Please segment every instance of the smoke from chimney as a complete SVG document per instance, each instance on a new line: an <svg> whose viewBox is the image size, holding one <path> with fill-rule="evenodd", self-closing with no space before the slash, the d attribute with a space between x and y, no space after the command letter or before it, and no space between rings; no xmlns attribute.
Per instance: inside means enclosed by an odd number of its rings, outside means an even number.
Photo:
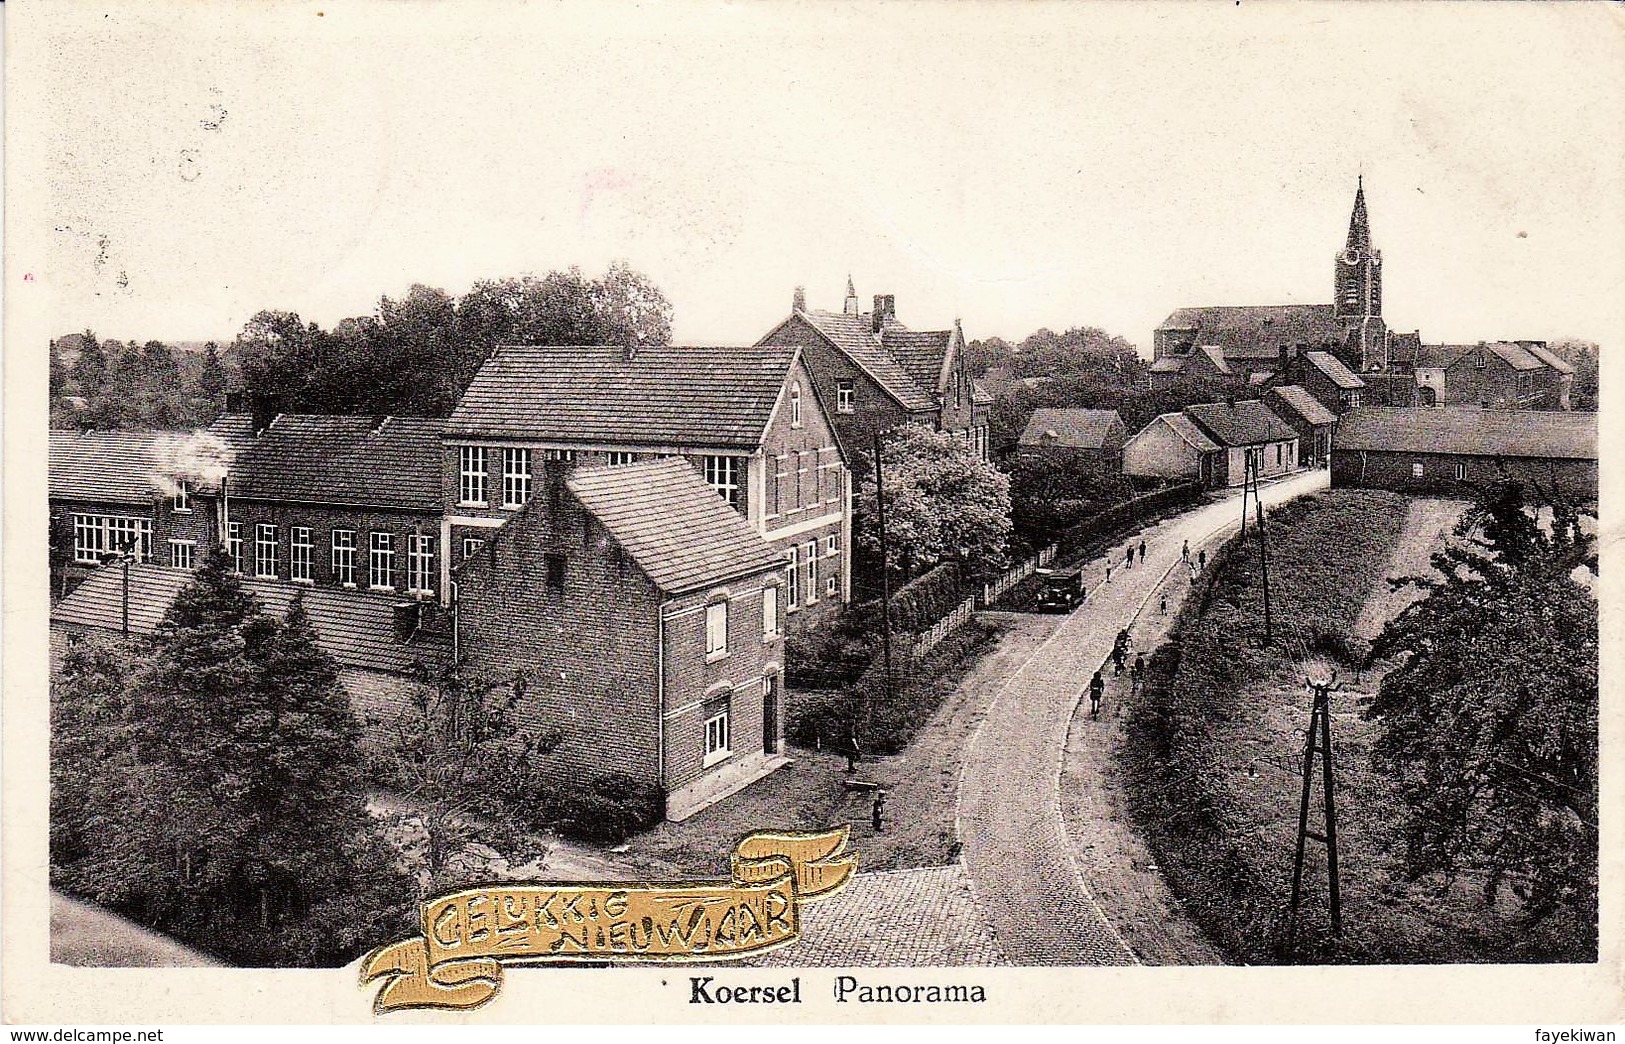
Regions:
<svg viewBox="0 0 1625 1044"><path fill-rule="evenodd" d="M150 478L152 485L167 496L175 496L180 490L179 482L185 481L194 486L216 486L226 478L233 459L233 450L223 439L206 432L162 436L155 445L155 469Z"/></svg>

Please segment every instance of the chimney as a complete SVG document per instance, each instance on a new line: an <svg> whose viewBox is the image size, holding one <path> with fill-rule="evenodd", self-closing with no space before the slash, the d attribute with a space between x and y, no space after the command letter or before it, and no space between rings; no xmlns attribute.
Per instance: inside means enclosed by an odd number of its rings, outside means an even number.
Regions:
<svg viewBox="0 0 1625 1044"><path fill-rule="evenodd" d="M873 331L877 333L881 331L886 320L895 318L895 295L887 294L883 295L878 294L873 296L873 310L872 315Z"/></svg>
<svg viewBox="0 0 1625 1044"><path fill-rule="evenodd" d="M253 435L257 436L270 426L280 411L280 400L278 396L255 392L247 393L248 408L251 418L251 427Z"/></svg>
<svg viewBox="0 0 1625 1044"><path fill-rule="evenodd" d="M624 346L623 354L624 360L629 363L636 360L638 352L638 346L629 339Z"/></svg>
<svg viewBox="0 0 1625 1044"><path fill-rule="evenodd" d="M246 392L240 390L226 392L224 412L229 414L247 412Z"/></svg>
<svg viewBox="0 0 1625 1044"><path fill-rule="evenodd" d="M796 286L793 295L792 307L794 312L806 312L806 296L804 286Z"/></svg>
<svg viewBox="0 0 1625 1044"><path fill-rule="evenodd" d="M1277 372L1283 379L1286 377L1290 356L1290 351L1288 346L1284 343L1279 347Z"/></svg>

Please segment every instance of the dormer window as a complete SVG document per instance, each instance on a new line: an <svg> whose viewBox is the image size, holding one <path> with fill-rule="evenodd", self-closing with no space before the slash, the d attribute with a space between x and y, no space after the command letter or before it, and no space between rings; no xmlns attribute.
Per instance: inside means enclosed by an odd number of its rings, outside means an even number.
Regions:
<svg viewBox="0 0 1625 1044"><path fill-rule="evenodd" d="M792 385L790 397L791 426L797 428L802 427L801 398L802 394L799 382Z"/></svg>

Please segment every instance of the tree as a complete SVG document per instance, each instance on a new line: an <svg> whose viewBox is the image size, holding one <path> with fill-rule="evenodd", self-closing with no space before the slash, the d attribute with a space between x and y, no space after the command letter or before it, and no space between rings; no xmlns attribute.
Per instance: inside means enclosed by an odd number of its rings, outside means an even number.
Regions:
<svg viewBox="0 0 1625 1044"><path fill-rule="evenodd" d="M1010 478L980 457L966 440L912 423L895 430L882 444L889 567L908 575L944 559L961 560L979 573L996 571L1004 564L1010 527ZM856 508L859 522L856 540L860 548L874 555L880 551L875 479L872 472L865 478Z"/></svg>
<svg viewBox="0 0 1625 1044"><path fill-rule="evenodd" d="M83 332L79 353L70 371L79 395L91 400L99 396L107 376L108 365L105 353L95 333L88 329Z"/></svg>
<svg viewBox="0 0 1625 1044"><path fill-rule="evenodd" d="M205 347L205 355L196 379L197 394L206 400L213 408L218 409L223 402L227 384L227 376L221 358L218 344L210 340Z"/></svg>
<svg viewBox="0 0 1625 1044"><path fill-rule="evenodd" d="M1550 350L1574 366L1575 371L1571 393L1571 407L1577 410L1596 411L1598 403L1600 346L1593 342L1575 339L1562 339L1550 343Z"/></svg>
<svg viewBox="0 0 1625 1044"><path fill-rule="evenodd" d="M427 891L461 887L488 871L491 859L482 849L498 845L510 865L521 865L545 856L546 849L516 823L515 809L528 809L532 825L541 822L550 812L540 761L559 746L564 736L560 730L528 731L519 721L515 712L527 689L523 675L506 682L471 676L453 667L423 671L407 708L400 714L385 756L390 771L408 806L396 819L422 839L424 873L420 885Z"/></svg>
<svg viewBox="0 0 1625 1044"><path fill-rule="evenodd" d="M61 869L64 886L229 957L251 963L340 964L403 912L408 890L394 868L395 857L365 809L357 741L359 731L331 659L321 650L297 600L284 621L264 615L216 549L169 609L154 640L152 654L135 660L117 702L111 671L80 670L78 688L98 695L77 705L120 707L122 714L101 716L118 724L90 730L92 749L124 752L101 777L95 815L74 819L71 792L65 795L62 851L76 838L89 850ZM340 897L349 913L328 921L319 913Z"/></svg>
<svg viewBox="0 0 1625 1044"><path fill-rule="evenodd" d="M1457 530L1463 542L1433 556L1437 577L1411 578L1427 594L1395 618L1373 644L1373 656L1398 662L1385 677L1368 713L1383 727L1373 751L1373 766L1394 778L1410 813L1401 829L1407 870L1415 877L1477 875L1490 902L1506 890L1522 901L1528 919L1541 920L1566 907L1595 933L1597 912L1598 629L1596 603L1571 574L1592 556L1576 510L1516 480L1502 480L1485 487Z"/></svg>

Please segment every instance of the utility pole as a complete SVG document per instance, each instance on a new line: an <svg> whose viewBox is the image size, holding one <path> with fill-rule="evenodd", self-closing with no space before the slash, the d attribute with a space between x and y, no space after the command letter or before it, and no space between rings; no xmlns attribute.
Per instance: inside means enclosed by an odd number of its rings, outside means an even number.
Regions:
<svg viewBox="0 0 1625 1044"><path fill-rule="evenodd" d="M891 644L892 632L889 601L890 594L889 575L889 546L886 523L881 434L877 429L873 437L873 450L876 481L876 504L881 561L882 605L882 638L885 693L889 700L893 694L893 681ZM865 705L865 717L868 710Z"/></svg>
<svg viewBox="0 0 1625 1044"><path fill-rule="evenodd" d="M1306 677L1305 683L1313 695L1303 762L1299 821L1291 893L1289 945L1296 948L1302 881L1307 840L1314 840L1325 845L1327 852L1328 898L1333 937L1341 938L1340 888L1337 849L1334 775L1330 725L1329 694L1342 689L1335 670L1328 681L1319 684ZM1309 829L1308 815L1314 776L1314 762L1318 752L1321 762L1324 831L1317 833Z"/></svg>
<svg viewBox="0 0 1625 1044"><path fill-rule="evenodd" d="M1265 524L1265 513L1261 498L1259 482L1259 468L1262 450L1257 457L1249 449L1245 463L1241 534L1245 539L1248 502L1250 496L1256 512L1262 578L1264 629L1264 641L1266 645L1273 641L1269 569L1269 549Z"/></svg>

